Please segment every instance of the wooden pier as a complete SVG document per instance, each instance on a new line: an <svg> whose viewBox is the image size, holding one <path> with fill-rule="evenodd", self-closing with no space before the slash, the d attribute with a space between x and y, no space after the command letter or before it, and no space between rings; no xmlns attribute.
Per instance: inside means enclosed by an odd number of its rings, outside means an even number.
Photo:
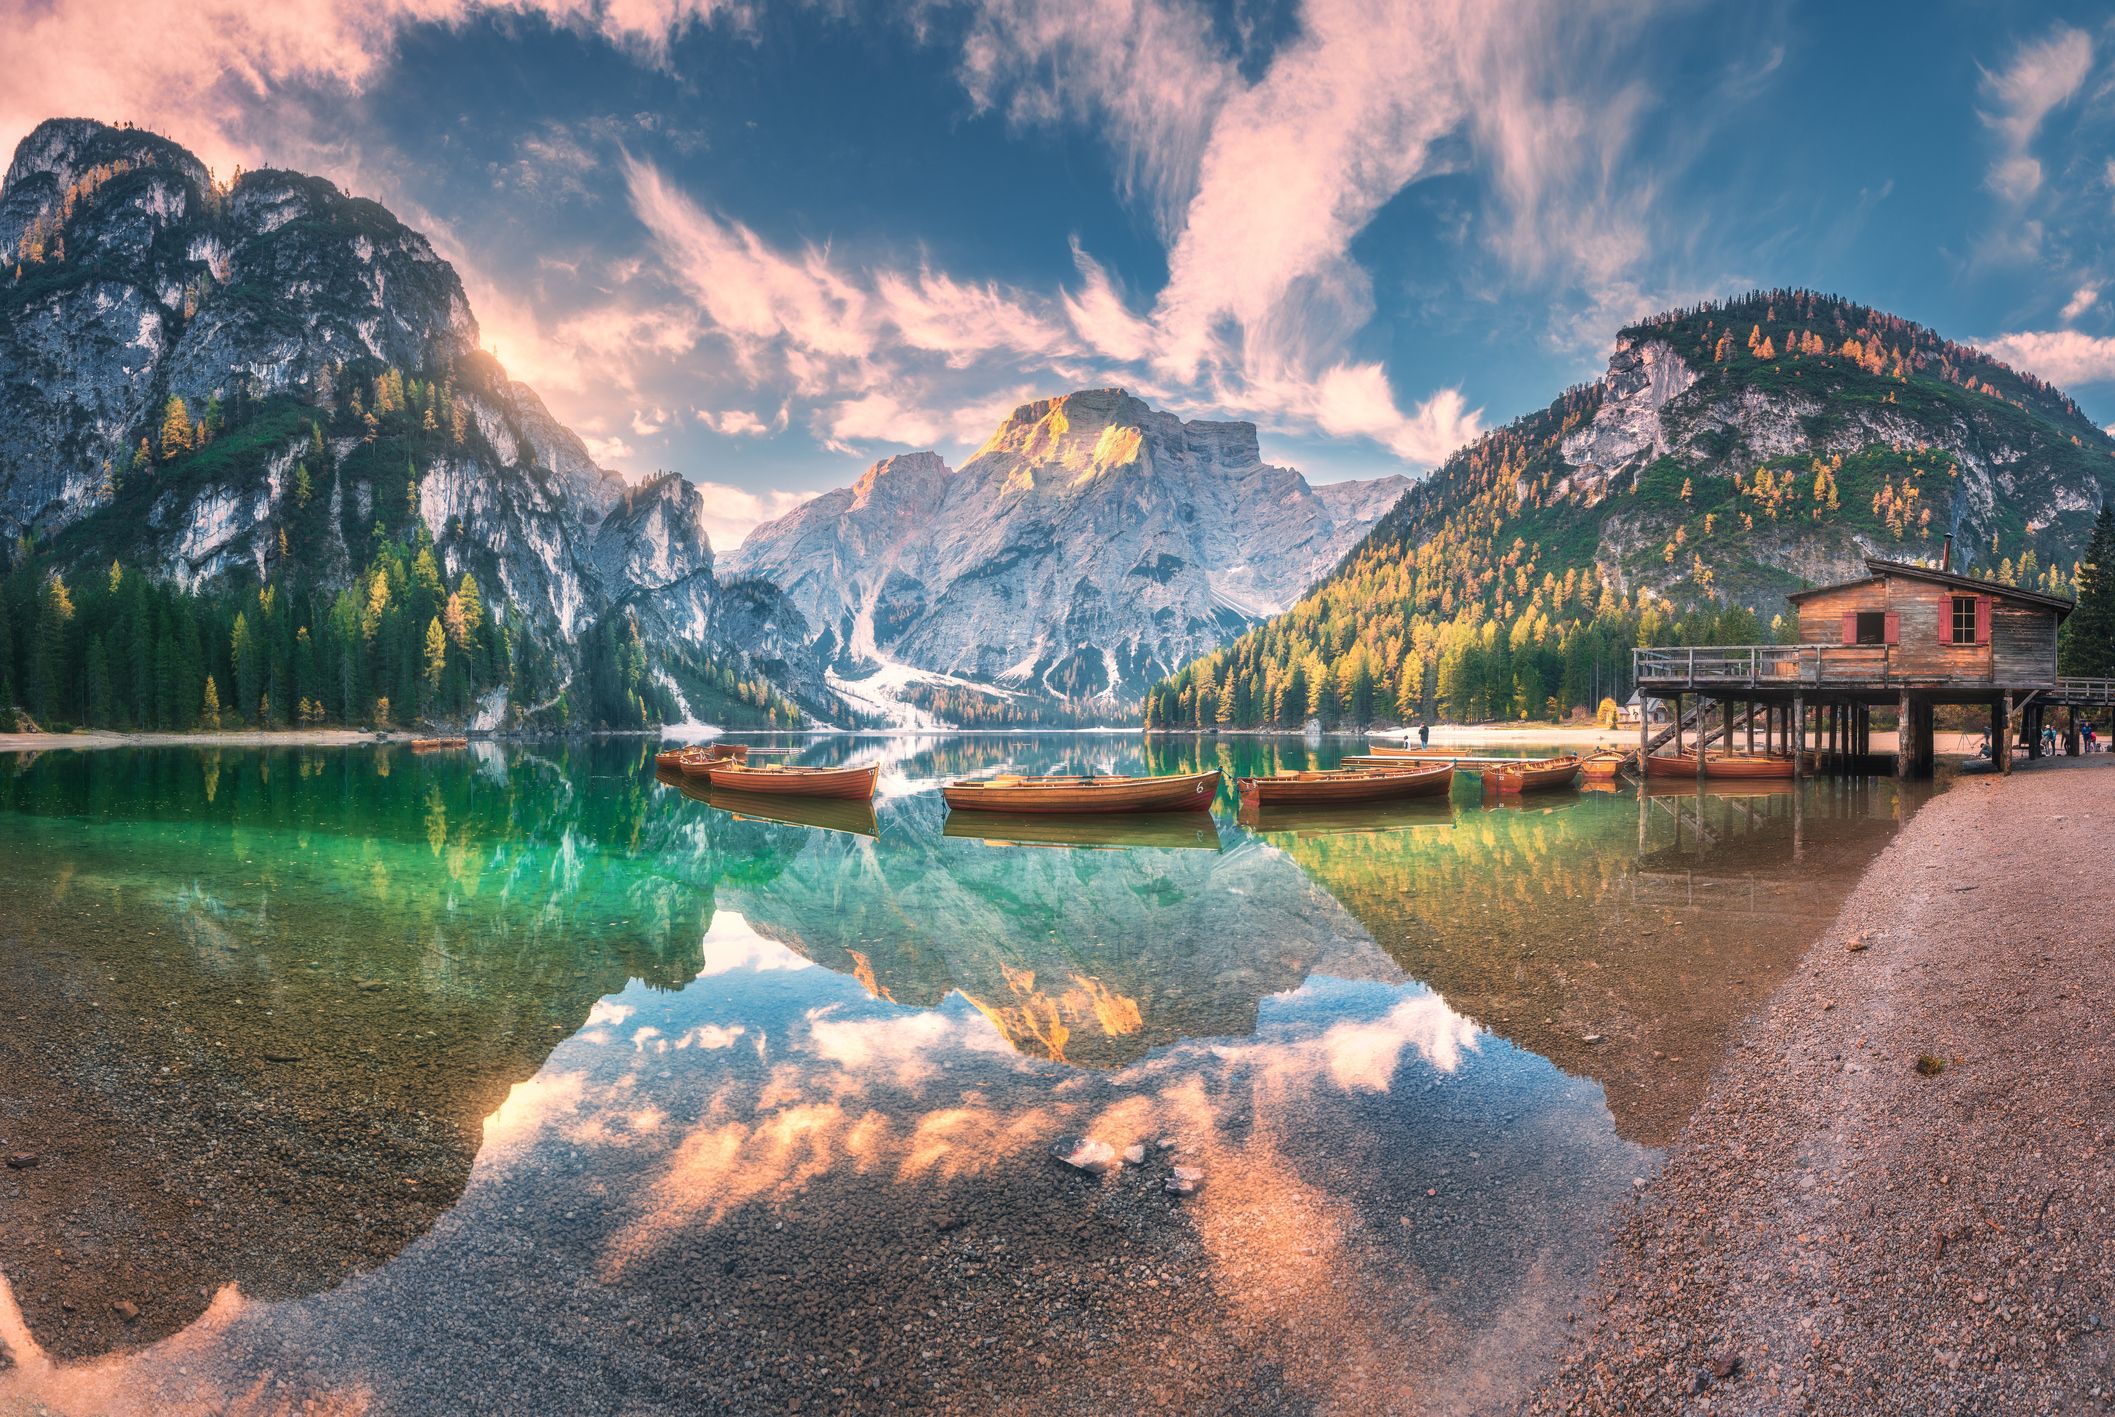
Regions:
<svg viewBox="0 0 2115 1417"><path fill-rule="evenodd" d="M1935 711L1944 704L1986 707L1995 766L2009 773L2015 740L2039 758L2051 710L2069 710L2065 744L2077 752L2080 710L2115 709L2115 680L2064 678L2056 673L2057 630L2073 602L1928 567L1868 558L1868 575L1860 580L1793 593L1801 643L1634 650L1638 694L1673 705L1672 721L1654 725L1651 712L1641 713L1640 752L1645 755L1672 741L1676 755L1692 750L1702 778L1709 750L1790 755L1796 771L1870 771L1873 710L1893 710L1898 727L1897 776L1925 776L1932 772Z"/></svg>

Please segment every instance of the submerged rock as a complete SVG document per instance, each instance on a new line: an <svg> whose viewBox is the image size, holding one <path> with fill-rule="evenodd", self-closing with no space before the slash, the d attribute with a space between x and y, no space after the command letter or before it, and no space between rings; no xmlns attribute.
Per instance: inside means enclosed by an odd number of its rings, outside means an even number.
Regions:
<svg viewBox="0 0 2115 1417"><path fill-rule="evenodd" d="M1178 1196L1194 1195L1203 1187L1205 1178L1203 1170L1197 1168L1176 1166L1164 1184L1164 1189L1170 1194Z"/></svg>
<svg viewBox="0 0 2115 1417"><path fill-rule="evenodd" d="M1090 1138L1068 1138L1058 1143L1052 1153L1054 1159L1078 1171L1097 1176L1105 1174L1115 1166L1117 1153L1110 1144Z"/></svg>

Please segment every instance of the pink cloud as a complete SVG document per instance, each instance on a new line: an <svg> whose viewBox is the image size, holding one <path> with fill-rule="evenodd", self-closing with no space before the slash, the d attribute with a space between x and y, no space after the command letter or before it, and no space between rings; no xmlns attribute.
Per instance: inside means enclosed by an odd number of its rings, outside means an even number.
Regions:
<svg viewBox="0 0 2115 1417"><path fill-rule="evenodd" d="M2010 365L2036 374L2062 387L2115 379L2115 338L2090 335L2071 330L2010 333L1982 343L1983 351Z"/></svg>

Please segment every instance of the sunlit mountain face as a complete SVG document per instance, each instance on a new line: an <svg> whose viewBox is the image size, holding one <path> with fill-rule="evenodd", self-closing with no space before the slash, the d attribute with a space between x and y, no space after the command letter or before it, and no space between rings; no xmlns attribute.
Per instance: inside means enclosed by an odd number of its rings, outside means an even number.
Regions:
<svg viewBox="0 0 2115 1417"><path fill-rule="evenodd" d="M944 818L938 781L999 767L1250 771L1311 762L1307 748L1024 736L795 742L805 760L881 760L884 798L858 819L713 799L654 779L643 748L607 744L418 755L392 750L44 755L0 778L0 861L13 863L0 967L23 1010L0 1044L10 1088L0 1139L37 1160L0 1178L0 1396L81 1411L206 1411L243 1401L390 1411L570 1410L620 1386L647 1405L981 1408L1070 1384L1124 1406L1365 1404L1401 1390L1505 1396L1545 1357L1597 1254L1597 1229L1679 1125L1733 1020L1780 981L1845 880L1914 805L1889 786L1757 794L1577 793L1529 810L1487 808L1471 795L1414 811L1242 821L1229 810L1118 826ZM1117 1164L1097 1178L1051 1159L1078 1136L1105 1142Z"/></svg>

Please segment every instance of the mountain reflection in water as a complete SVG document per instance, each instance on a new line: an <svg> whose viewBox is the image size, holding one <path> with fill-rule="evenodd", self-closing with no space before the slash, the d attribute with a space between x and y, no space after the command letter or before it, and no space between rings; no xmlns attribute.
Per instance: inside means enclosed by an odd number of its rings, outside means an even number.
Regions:
<svg viewBox="0 0 2115 1417"><path fill-rule="evenodd" d="M590 1410L619 1406L984 1408L1059 1392L1105 1405L1252 1410L1320 1405L1471 1410L1512 1393L1542 1359L1596 1256L1595 1231L1681 1122L1733 1024L1771 990L1907 806L1889 785L1810 784L1775 796L1568 794L1524 812L1455 805L1235 823L1229 801L1173 831L948 820L934 785L993 767L1253 771L1333 762L1300 745L1026 737L821 741L802 760L883 760L884 801L861 821L805 821L654 781L643 746L505 747L417 760L396 750L50 754L0 767L0 864L13 917L0 922L0 985L26 1009L0 1044L0 1151L35 1150L36 1166L0 1173L0 1394L65 1410ZM1097 1182L1047 1160L1056 1139L1085 1133L1148 1158ZM1203 1192L1179 1201L1159 1188L1174 1163L1204 1170Z"/></svg>

